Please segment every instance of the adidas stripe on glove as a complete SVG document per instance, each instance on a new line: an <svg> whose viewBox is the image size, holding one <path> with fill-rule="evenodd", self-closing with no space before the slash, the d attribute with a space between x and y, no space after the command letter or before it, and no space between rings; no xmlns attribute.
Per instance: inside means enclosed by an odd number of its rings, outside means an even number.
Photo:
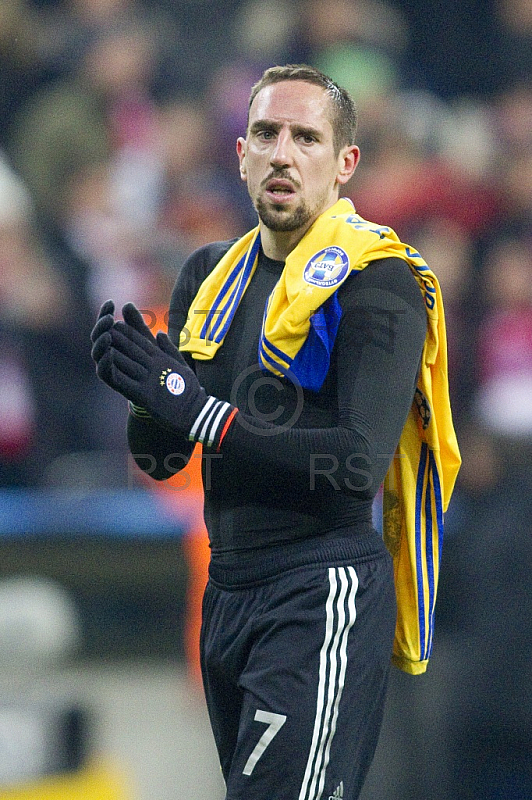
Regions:
<svg viewBox="0 0 532 800"><path fill-rule="evenodd" d="M160 332L154 337L136 307L130 302L123 307L123 321L114 321L114 303L108 300L101 308L99 316L91 335L92 346L92 357L96 364L96 371L99 378L129 401L131 412L136 416L146 418L151 417L164 426L208 447L218 449L237 412L234 406L207 394L179 351L165 334Z"/></svg>

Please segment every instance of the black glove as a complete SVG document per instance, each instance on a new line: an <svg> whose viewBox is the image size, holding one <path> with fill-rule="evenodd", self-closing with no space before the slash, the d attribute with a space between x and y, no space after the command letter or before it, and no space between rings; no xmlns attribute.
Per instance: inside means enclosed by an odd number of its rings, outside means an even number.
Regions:
<svg viewBox="0 0 532 800"><path fill-rule="evenodd" d="M96 371L99 378L130 401L134 408L149 414L162 425L188 437L192 441L199 441L209 447L219 448L222 439L235 416L237 409L228 403L208 395L200 385L194 372L187 364L179 351L164 333L158 332L156 339L145 324L139 311L130 303L123 307L124 321L113 321L114 305L109 300L102 307L91 337L93 342L92 356L97 365Z"/></svg>
<svg viewBox="0 0 532 800"><path fill-rule="evenodd" d="M91 334L91 339L94 344L103 332L110 331L114 324L114 311L115 309L113 301L109 300L104 303L100 310L97 322ZM145 323L142 314L129 314L127 320L129 324L154 343L156 341L147 325ZM129 401L129 409L133 416L142 419L152 419L151 414L144 408ZM98 358L101 349L107 340L103 339L99 346L99 349L93 348L92 358L98 363ZM102 364L101 370L106 370L105 364ZM100 376L106 382L104 377Z"/></svg>

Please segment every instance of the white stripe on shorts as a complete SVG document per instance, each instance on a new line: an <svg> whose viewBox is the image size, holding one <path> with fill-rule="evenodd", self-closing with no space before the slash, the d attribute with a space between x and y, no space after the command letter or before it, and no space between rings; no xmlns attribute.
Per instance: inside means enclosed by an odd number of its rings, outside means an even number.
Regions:
<svg viewBox="0 0 532 800"><path fill-rule="evenodd" d="M356 607L355 602L358 585L358 580L354 567L329 567L329 593L326 605L326 618L325 635L320 654L320 660L316 712L312 741L304 777L298 800L319 800L323 790L326 770L329 762L330 750L336 729L339 705L344 685L347 665L347 645L348 635L356 619Z"/></svg>

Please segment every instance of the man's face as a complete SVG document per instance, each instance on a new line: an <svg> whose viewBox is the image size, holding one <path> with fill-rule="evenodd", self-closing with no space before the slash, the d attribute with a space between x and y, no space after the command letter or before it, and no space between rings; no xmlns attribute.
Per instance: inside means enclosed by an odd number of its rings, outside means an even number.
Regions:
<svg viewBox="0 0 532 800"><path fill-rule="evenodd" d="M330 98L322 87L303 81L283 81L263 88L256 96L250 109L248 129L246 139L239 138L237 145L242 179L246 181L250 196L264 226L273 232L305 231L319 215L337 200L339 183L346 183L353 171L358 157L358 147L343 148L339 154L335 154L332 124L330 120Z"/></svg>

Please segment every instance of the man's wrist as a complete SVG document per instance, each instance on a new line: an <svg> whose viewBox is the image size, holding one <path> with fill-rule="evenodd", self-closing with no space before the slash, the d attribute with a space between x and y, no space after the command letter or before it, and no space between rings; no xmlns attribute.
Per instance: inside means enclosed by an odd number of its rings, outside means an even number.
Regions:
<svg viewBox="0 0 532 800"><path fill-rule="evenodd" d="M188 435L189 440L201 443L205 446L219 451L223 440L233 422L238 411L236 407L225 401L220 400L212 396L208 396L207 400L195 420Z"/></svg>

